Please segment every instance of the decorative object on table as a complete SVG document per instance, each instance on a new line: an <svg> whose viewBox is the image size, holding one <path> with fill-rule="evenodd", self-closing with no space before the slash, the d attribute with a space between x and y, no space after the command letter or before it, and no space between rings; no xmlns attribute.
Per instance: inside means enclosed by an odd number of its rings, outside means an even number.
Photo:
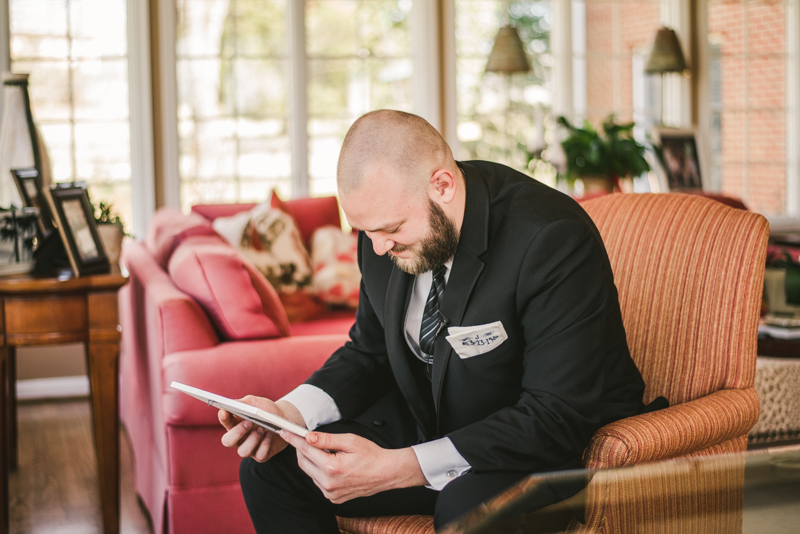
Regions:
<svg viewBox="0 0 800 534"><path fill-rule="evenodd" d="M0 275L6 275L30 272L34 267L33 253L36 246L37 230L37 222L39 218L39 210L32 207L17 208L12 206L10 209L0 207Z"/></svg>
<svg viewBox="0 0 800 534"><path fill-rule="evenodd" d="M118 264L121 253L122 242L125 235L124 228L121 219L110 202L100 201L96 207L92 206L96 224L109 261L112 265Z"/></svg>
<svg viewBox="0 0 800 534"><path fill-rule="evenodd" d="M50 210L44 195L38 171L34 168L27 168L23 169L12 169L10 172L17 186L24 207L33 207L39 209L39 227L42 237L46 236L49 232L54 230Z"/></svg>
<svg viewBox="0 0 800 534"><path fill-rule="evenodd" d="M566 159L566 178L570 181L582 179L584 187L584 196L599 193L608 193L620 189L620 180L633 178L650 170L650 166L645 157L646 147L635 140L632 133L635 123L618 124L613 114L603 121L601 134L586 120L581 128L574 125L564 116L558 117L558 124L567 130L568 135L561 143Z"/></svg>
<svg viewBox="0 0 800 534"><path fill-rule="evenodd" d="M687 64L678 38L676 33L672 28L662 27L656 33L650 55L644 70L646 74L657 74L661 75L661 108L660 112L662 125L664 122L664 97L665 93L664 88L666 76L676 73L680 73L687 77L691 74Z"/></svg>
<svg viewBox="0 0 800 534"><path fill-rule="evenodd" d="M766 298L769 313L774 316L779 316L788 319L800 319L800 265L794 261L789 253L785 252L781 254L774 254L768 257L764 283L764 294Z"/></svg>
<svg viewBox="0 0 800 534"><path fill-rule="evenodd" d="M110 271L110 264L101 240L89 200L85 184L77 183L67 183L50 186L47 190L47 197L72 269L76 277L91 274L106 273Z"/></svg>
<svg viewBox="0 0 800 534"><path fill-rule="evenodd" d="M659 127L652 130L651 137L654 151L660 165L656 169L663 192L672 191L702 191L702 182L700 158L694 132L688 129L680 129Z"/></svg>
<svg viewBox="0 0 800 534"><path fill-rule="evenodd" d="M50 184L50 166L46 151L32 117L28 92L28 74L3 73L4 104L0 132L0 206L7 207L21 204L21 199L17 189L8 178L10 169L35 168L38 172L42 189Z"/></svg>

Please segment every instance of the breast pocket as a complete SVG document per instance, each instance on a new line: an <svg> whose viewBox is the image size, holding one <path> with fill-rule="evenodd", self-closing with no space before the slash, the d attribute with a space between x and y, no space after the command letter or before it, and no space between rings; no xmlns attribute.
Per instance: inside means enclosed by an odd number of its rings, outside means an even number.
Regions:
<svg viewBox="0 0 800 534"><path fill-rule="evenodd" d="M495 349L478 355L465 358L461 358L457 353L456 356L467 369L472 370L484 369L491 366L505 364L515 355L515 344L509 339Z"/></svg>

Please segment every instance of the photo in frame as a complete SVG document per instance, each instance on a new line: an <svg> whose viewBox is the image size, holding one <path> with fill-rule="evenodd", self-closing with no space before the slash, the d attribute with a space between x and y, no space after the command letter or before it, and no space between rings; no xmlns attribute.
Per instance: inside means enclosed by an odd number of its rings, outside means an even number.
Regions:
<svg viewBox="0 0 800 534"><path fill-rule="evenodd" d="M694 132L686 129L664 128L655 128L652 136L658 159L659 167L658 171L662 191L703 190L701 168L701 161Z"/></svg>
<svg viewBox="0 0 800 534"><path fill-rule="evenodd" d="M39 228L43 236L53 230L52 216L47 202L43 193L38 171L34 168L24 168L22 169L12 169L10 172L22 199L24 207L31 207L39 209Z"/></svg>
<svg viewBox="0 0 800 534"><path fill-rule="evenodd" d="M100 237L89 200L88 192L84 184L76 183L52 185L47 191L47 198L73 271L76 277L92 274L108 273L110 269L110 264Z"/></svg>

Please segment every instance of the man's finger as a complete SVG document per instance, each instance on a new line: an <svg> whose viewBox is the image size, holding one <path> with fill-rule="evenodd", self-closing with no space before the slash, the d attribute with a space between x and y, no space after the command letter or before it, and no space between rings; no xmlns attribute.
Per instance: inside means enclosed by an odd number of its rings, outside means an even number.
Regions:
<svg viewBox="0 0 800 534"><path fill-rule="evenodd" d="M229 430L235 426L239 420L230 413L228 411L220 409L218 412L218 418L221 424L228 430Z"/></svg>
<svg viewBox="0 0 800 534"><path fill-rule="evenodd" d="M298 465L314 482L321 489L325 491L327 490L327 484L329 484L329 480L319 465L306 455L298 448L296 453Z"/></svg>
<svg viewBox="0 0 800 534"><path fill-rule="evenodd" d="M306 442L314 448L325 451L349 451L354 448L358 437L353 434L332 434L320 432L310 432L306 437Z"/></svg>
<svg viewBox="0 0 800 534"><path fill-rule="evenodd" d="M256 427L256 429L250 433L240 445L237 450L237 454L242 458L246 458L252 456L257 449L263 437L263 429L260 427Z"/></svg>
<svg viewBox="0 0 800 534"><path fill-rule="evenodd" d="M253 456L256 461L262 463L269 459L269 452L272 440L275 436L270 432L265 432L262 440L258 447Z"/></svg>
<svg viewBox="0 0 800 534"><path fill-rule="evenodd" d="M250 421L244 421L230 428L221 438L222 444L226 447L232 447L237 445L250 431L252 424Z"/></svg>
<svg viewBox="0 0 800 534"><path fill-rule="evenodd" d="M297 449L299 449L307 444L305 439L291 432L285 430L281 430L280 435L285 441Z"/></svg>

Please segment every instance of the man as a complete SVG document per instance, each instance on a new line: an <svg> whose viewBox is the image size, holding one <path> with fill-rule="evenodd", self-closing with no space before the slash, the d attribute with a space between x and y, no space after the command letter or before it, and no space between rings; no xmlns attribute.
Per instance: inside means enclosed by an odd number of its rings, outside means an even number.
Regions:
<svg viewBox="0 0 800 534"><path fill-rule="evenodd" d="M629 354L611 268L599 233L586 213L570 198L504 166L485 162L456 163L449 148L435 129L418 116L382 109L356 120L344 140L337 169L340 202L350 224L359 230L359 263L362 273L360 301L350 339L309 380L278 402L247 396L246 401L312 430L305 440L284 432L278 437L220 411L220 421L228 430L221 441L244 457L239 474L247 506L258 532L338 532L335 517L432 513L437 529L530 473L580 467L581 455L594 431L607 423L641 412L644 383Z"/></svg>

